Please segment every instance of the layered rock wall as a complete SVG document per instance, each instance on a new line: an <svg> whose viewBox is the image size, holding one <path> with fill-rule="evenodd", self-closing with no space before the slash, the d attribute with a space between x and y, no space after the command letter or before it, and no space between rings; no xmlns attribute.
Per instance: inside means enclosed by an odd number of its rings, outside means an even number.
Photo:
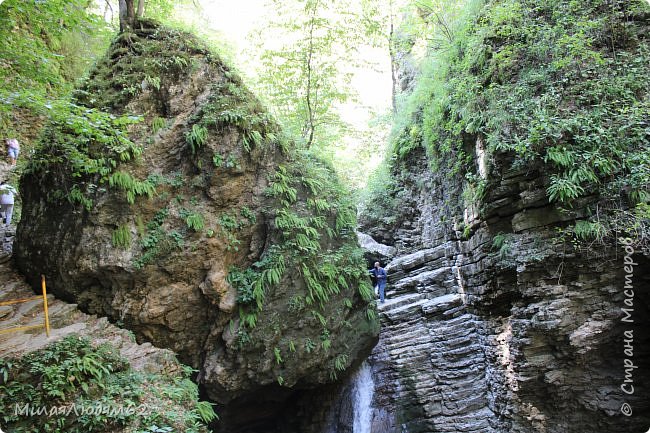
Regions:
<svg viewBox="0 0 650 433"><path fill-rule="evenodd" d="M377 385L372 433L405 432L620 432L645 431L650 424L649 351L648 329L650 269L647 252L637 251L633 257L633 301L625 290L624 249L597 244L579 249L559 240L556 228L580 216L589 200L577 204L570 214L560 212L545 199L545 174L537 170L511 170L511 158L503 153L492 161L486 198L470 206L461 197L463 180L430 171L424 152L417 151L405 163L404 197L413 197L401 221L391 228L367 218L362 229L379 241L396 245L398 254L387 266L389 281L387 302L380 308L382 327L380 341L370 358ZM621 391L626 379L634 381L635 393L629 395ZM625 323L623 309L633 303L632 323ZM495 235L506 240L498 247L494 244ZM624 416L628 403L634 415ZM625 370L625 361L638 367ZM478 206L484 207L479 218Z"/></svg>

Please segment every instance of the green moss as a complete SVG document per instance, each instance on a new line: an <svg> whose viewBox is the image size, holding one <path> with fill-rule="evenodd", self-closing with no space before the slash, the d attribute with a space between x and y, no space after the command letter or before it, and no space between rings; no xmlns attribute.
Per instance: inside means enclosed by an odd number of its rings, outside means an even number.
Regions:
<svg viewBox="0 0 650 433"><path fill-rule="evenodd" d="M121 111L131 100L145 89L151 89L155 92L160 92L165 86L190 72L189 66L199 58L218 58L215 54L209 53L206 47L195 37L188 33L168 28L150 20L140 20L137 31L130 33L123 33L117 36L103 59L99 61L79 90L75 91L74 95L77 100L85 105L112 111Z"/></svg>
<svg viewBox="0 0 650 433"><path fill-rule="evenodd" d="M225 70L222 80L212 85L212 90L207 102L203 105L199 114L193 120L197 127L207 130L212 129L220 131L228 127L235 127L242 131L241 145L248 152L257 147L270 147L280 144L280 131L277 123L259 101L243 84L238 76L229 70ZM221 166L221 159L213 160L214 166Z"/></svg>
<svg viewBox="0 0 650 433"><path fill-rule="evenodd" d="M221 237L226 243L228 251L232 250L237 251L241 242L238 238L239 233L242 229L256 223L256 217L245 205L240 212L242 218L238 218L236 212L232 211L233 212L226 211L220 215L217 221L220 230L218 232Z"/></svg>
<svg viewBox="0 0 650 433"><path fill-rule="evenodd" d="M182 248L184 244L183 236L175 230L168 231L162 228L169 215L169 209L165 207L157 211L153 217L146 225L146 232L140 239L141 255L133 259L133 264L136 269L141 269L146 265L151 263L158 258L166 255L175 250Z"/></svg>

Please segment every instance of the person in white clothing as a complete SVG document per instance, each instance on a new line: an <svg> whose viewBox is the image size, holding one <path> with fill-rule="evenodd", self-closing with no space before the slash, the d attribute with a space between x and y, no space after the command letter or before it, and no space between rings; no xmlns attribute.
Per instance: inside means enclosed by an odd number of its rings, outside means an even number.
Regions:
<svg viewBox="0 0 650 433"><path fill-rule="evenodd" d="M6 184L2 184L0 187L0 209L5 216L5 227L8 227L11 223L12 216L13 212L14 203L14 199L16 192L15 188L10 185Z"/></svg>

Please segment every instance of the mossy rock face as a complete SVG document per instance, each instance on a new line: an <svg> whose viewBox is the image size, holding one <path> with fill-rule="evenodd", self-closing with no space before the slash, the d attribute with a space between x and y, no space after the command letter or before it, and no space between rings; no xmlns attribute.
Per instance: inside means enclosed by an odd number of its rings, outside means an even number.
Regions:
<svg viewBox="0 0 650 433"><path fill-rule="evenodd" d="M620 406L647 407L647 396L626 394L611 382L624 363L623 342L626 324L620 321L623 290L622 242L634 243L636 270L628 277L630 287L647 286L649 264L647 196L636 189L648 190L647 163L648 122L650 61L647 42L650 7L647 2L497 0L480 3L474 14L456 25L448 50L436 50L427 57L412 99L403 105L414 108L399 121L384 174L373 186L360 229L381 242L396 246L396 257L386 268L400 311L384 310L381 342L368 361L382 385L376 387L374 420L388 413L407 431L583 432L598 424L598 431L645 431L650 424L649 413L620 416ZM650 297L635 289L636 330L646 329ZM634 351L635 365L647 365L650 360L647 332L639 332ZM405 327L413 344L408 353L389 349L404 342ZM639 370L634 382L647 383L649 375ZM427 305L418 305L420 295L428 297Z"/></svg>
<svg viewBox="0 0 650 433"><path fill-rule="evenodd" d="M298 382L303 388L332 381L365 356L376 342L378 329L374 308L367 295L362 256L357 247L353 220L341 217L355 214L328 168L316 160L287 151L289 144L281 144L281 131L260 104L223 62L190 36L142 21L131 34L121 34L76 95L76 115L93 120L102 110L114 117L101 120L112 126L95 135L53 121L21 183L24 216L18 228L15 255L17 265L36 288L41 274L46 274L50 289L59 297L78 303L83 309L121 322L141 339L175 350L183 361L199 369L199 381L213 400L223 403L282 387L288 397ZM278 282L263 285L260 306L243 298L229 278L235 269L253 268L262 275L270 256L285 263ZM314 281L306 282L305 272L317 274L320 261L338 269L343 277L334 285L322 280L324 298L313 295ZM276 187L279 173L285 173L294 197L286 199ZM278 227L278 216L298 217L299 228ZM111 130L118 134L121 127L132 146L121 140L111 141ZM122 114L141 116L141 121L124 126L125 119ZM298 233L302 230L311 234L306 246ZM75 165L74 159L88 161L86 166Z"/></svg>

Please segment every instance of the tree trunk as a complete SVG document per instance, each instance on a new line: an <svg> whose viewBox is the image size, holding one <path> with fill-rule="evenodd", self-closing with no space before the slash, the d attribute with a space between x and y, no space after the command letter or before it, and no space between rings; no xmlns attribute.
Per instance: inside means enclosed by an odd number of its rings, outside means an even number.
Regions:
<svg viewBox="0 0 650 433"><path fill-rule="evenodd" d="M143 17L144 12L144 8L145 0L139 0L138 2L137 15L136 15L138 19Z"/></svg>
<svg viewBox="0 0 650 433"><path fill-rule="evenodd" d="M135 6L134 4L135 0L119 0L120 20L120 31L124 32L125 31L133 28L135 24L136 16Z"/></svg>
<svg viewBox="0 0 650 433"><path fill-rule="evenodd" d="M397 101L396 103L397 95L397 61L395 51L394 32L394 28L391 16L390 30L389 41L389 49L391 68L391 77L392 83L391 98L393 114L395 115L397 112Z"/></svg>
<svg viewBox="0 0 650 433"><path fill-rule="evenodd" d="M312 87L313 81L312 77L313 67L312 63L314 51L313 40L314 42L314 31L316 14L318 6L318 1L317 1L312 11L312 16L310 21L309 36L308 56L306 64L307 74L306 102L308 111L307 128L307 141L306 146L309 150L313 142L315 132L314 111L314 107L312 107Z"/></svg>
<svg viewBox="0 0 650 433"><path fill-rule="evenodd" d="M397 80L398 68L396 55L395 48L394 25L393 3L392 0L389 4L389 8L390 30L388 42L390 58L391 68L391 76L392 84L391 99L392 105L393 115L396 115L397 111Z"/></svg>

